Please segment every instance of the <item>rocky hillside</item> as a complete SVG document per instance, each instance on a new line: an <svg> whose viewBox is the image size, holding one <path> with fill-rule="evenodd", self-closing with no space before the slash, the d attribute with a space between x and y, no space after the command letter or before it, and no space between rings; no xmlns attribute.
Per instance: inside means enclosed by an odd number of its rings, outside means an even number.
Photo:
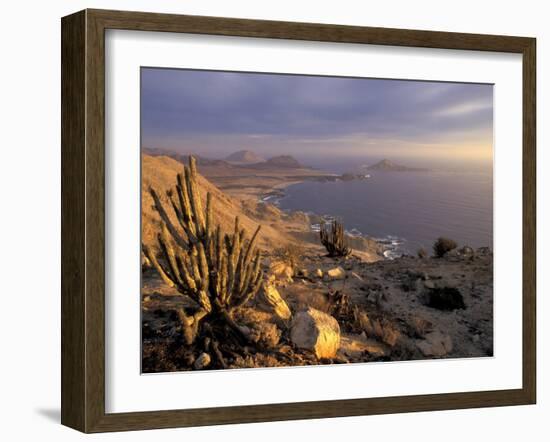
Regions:
<svg viewBox="0 0 550 442"><path fill-rule="evenodd" d="M148 189L151 185L166 201L166 207L171 207L165 191L175 187L177 174L182 172L182 166L180 162L165 156L158 156L142 155L142 239L145 243L156 247L156 235L158 230L157 226L159 218L153 207L153 201ZM212 194L214 204L213 209L215 222L220 224L224 232L232 232L235 217L239 216L241 226L251 235L259 224L262 224L262 230L259 239L259 244L264 247L272 247L291 242L293 239L282 231L274 228L259 217L253 216L253 212L244 213L241 202L228 196L202 176L199 176L199 187L204 201L208 191ZM173 221L177 226L177 221L174 216Z"/></svg>
<svg viewBox="0 0 550 442"><path fill-rule="evenodd" d="M255 350L251 348L226 360L227 368L267 367L321 364L449 358L485 357L493 355L493 259L491 251L485 248L475 251L466 248L459 252L455 251L442 258L406 258L368 263L356 257L339 259L313 254L301 255L293 270L266 261L264 271L269 282L257 298L239 311L236 320L250 331L261 345ZM206 365L173 339L179 335L178 322L169 311L184 301L149 271L144 274L143 301L144 371L151 372L215 368L211 362Z"/></svg>

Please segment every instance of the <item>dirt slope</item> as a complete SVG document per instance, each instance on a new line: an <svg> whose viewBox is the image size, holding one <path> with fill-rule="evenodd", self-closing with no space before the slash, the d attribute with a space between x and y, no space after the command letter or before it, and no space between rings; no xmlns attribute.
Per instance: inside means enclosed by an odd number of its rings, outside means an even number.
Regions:
<svg viewBox="0 0 550 442"><path fill-rule="evenodd" d="M149 245L156 246L156 234L158 230L156 226L159 220L158 214L153 208L153 201L148 189L150 185L162 196L165 207L169 213L173 214L166 196L166 190L175 187L177 173L184 171L180 162L165 156L152 156L143 154L142 162L142 241ZM279 230L243 211L240 202L226 195L204 177L199 175L199 186L204 206L206 199L206 193L211 192L214 204L213 209L215 223L220 224L224 232L232 231L235 217L239 216L241 226L251 235L259 224L263 224L259 239L259 245L264 248L279 247L291 241L291 237L283 231ZM177 225L175 218L173 218L175 224Z"/></svg>

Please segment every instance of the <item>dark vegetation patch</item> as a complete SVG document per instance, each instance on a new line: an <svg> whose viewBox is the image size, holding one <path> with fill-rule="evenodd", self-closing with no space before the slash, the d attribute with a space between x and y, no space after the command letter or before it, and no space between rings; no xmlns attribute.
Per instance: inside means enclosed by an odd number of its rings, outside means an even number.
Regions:
<svg viewBox="0 0 550 442"><path fill-rule="evenodd" d="M466 308L463 297L458 289L451 287L439 288L429 289L426 294L426 305L439 310L450 311L458 309L464 309Z"/></svg>

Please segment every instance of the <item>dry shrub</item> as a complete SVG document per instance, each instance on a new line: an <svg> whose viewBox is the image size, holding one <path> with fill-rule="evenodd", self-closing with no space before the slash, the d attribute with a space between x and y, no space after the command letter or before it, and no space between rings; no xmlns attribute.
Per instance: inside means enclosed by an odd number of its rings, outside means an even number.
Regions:
<svg viewBox="0 0 550 442"><path fill-rule="evenodd" d="M457 247L457 243L453 240L445 237L441 237L436 240L433 246L433 250L436 257L442 257L449 252Z"/></svg>
<svg viewBox="0 0 550 442"><path fill-rule="evenodd" d="M305 251L303 247L295 244L289 243L283 247L276 249L273 253L273 262L279 261L284 263L292 268L294 272L301 263Z"/></svg>

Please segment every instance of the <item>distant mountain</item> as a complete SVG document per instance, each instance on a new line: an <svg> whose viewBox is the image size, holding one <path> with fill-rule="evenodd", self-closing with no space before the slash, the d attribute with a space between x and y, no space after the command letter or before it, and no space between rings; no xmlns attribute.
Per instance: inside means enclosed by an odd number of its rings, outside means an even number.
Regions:
<svg viewBox="0 0 550 442"><path fill-rule="evenodd" d="M401 165L393 162L387 159L384 159L373 165L366 167L366 170L375 171L380 171L403 172L410 172L414 171L419 172L424 171L428 171L428 169L422 168L415 168Z"/></svg>
<svg viewBox="0 0 550 442"><path fill-rule="evenodd" d="M264 169L271 168L296 169L300 169L304 168L295 158L289 155L283 155L279 156L273 157L266 161L258 163L248 166L251 167Z"/></svg>
<svg viewBox="0 0 550 442"><path fill-rule="evenodd" d="M303 168L303 166L293 157L289 155L283 155L279 156L273 157L266 161L268 164L279 167L288 168Z"/></svg>
<svg viewBox="0 0 550 442"><path fill-rule="evenodd" d="M247 168L258 169L301 169L306 168L299 163L295 158L289 155L283 155L270 158L266 161L252 152L244 150L236 152L223 159L214 159L208 158L192 153L180 153L167 149L142 147L142 154L153 156L167 156L186 165L190 154L196 158L198 166L209 167L219 167L235 169Z"/></svg>
<svg viewBox="0 0 550 442"><path fill-rule="evenodd" d="M212 159L204 157L194 154L174 152L174 151L168 149L156 148L150 148L144 147L142 149L142 153L152 156L166 156L171 158L182 163L187 164L189 156L191 155L195 157L197 161L197 166L217 166L232 167L227 161L216 159Z"/></svg>
<svg viewBox="0 0 550 442"><path fill-rule="evenodd" d="M246 150L242 150L233 153L226 157L225 160L230 163L245 164L250 164L259 163L264 161L264 159L260 157L252 151Z"/></svg>

